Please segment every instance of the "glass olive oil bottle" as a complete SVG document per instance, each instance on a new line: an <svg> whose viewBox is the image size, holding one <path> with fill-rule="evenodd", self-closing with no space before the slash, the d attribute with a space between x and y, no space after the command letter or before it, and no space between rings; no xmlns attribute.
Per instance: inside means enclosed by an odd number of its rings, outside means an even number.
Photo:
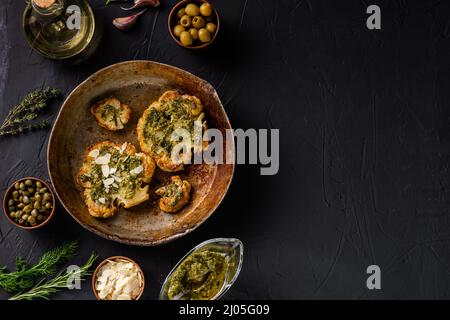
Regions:
<svg viewBox="0 0 450 320"><path fill-rule="evenodd" d="M96 49L100 39L100 29L96 23L94 14L87 0L30 0L30 3L26 6L23 18L23 27L27 39L31 47L40 54L47 58L59 60L69 60L76 63L86 60Z"/></svg>

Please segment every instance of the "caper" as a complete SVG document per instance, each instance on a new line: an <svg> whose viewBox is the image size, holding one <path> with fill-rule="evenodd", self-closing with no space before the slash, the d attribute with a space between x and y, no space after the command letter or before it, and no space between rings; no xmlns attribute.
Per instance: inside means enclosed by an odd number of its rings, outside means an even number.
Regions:
<svg viewBox="0 0 450 320"><path fill-rule="evenodd" d="M25 185L22 181L19 186L20 190L24 190L26 186Z"/></svg>
<svg viewBox="0 0 450 320"><path fill-rule="evenodd" d="M16 190L19 190L20 189L20 185L18 181L17 184L16 182L14 186Z"/></svg>
<svg viewBox="0 0 450 320"><path fill-rule="evenodd" d="M190 28L189 31L189 32L194 40L198 40L198 30L194 28Z"/></svg>
<svg viewBox="0 0 450 320"><path fill-rule="evenodd" d="M195 16L192 20L192 26L197 29L203 28L205 25L205 20L200 16Z"/></svg>
<svg viewBox="0 0 450 320"><path fill-rule="evenodd" d="M19 219L18 223L21 225L23 225L25 221L24 219Z"/></svg>
<svg viewBox="0 0 450 320"><path fill-rule="evenodd" d="M31 186L32 184L32 180L28 179L23 183L27 186Z"/></svg>
<svg viewBox="0 0 450 320"><path fill-rule="evenodd" d="M18 198L19 197L19 193L16 189L15 191L13 191L12 195L14 199Z"/></svg>
<svg viewBox="0 0 450 320"><path fill-rule="evenodd" d="M176 25L173 30L173 32L176 37L180 37L180 35L184 30L185 32L185 28L181 25Z"/></svg>
<svg viewBox="0 0 450 320"><path fill-rule="evenodd" d="M30 200L28 196L23 196L23 199L22 200L24 204L29 204L30 202Z"/></svg>
<svg viewBox="0 0 450 320"><path fill-rule="evenodd" d="M13 206L15 203L13 199L9 199L8 202L8 206Z"/></svg>
<svg viewBox="0 0 450 320"><path fill-rule="evenodd" d="M30 187L26 190L30 193L28 194L33 194L35 191L35 189L31 187Z"/></svg>
<svg viewBox="0 0 450 320"><path fill-rule="evenodd" d="M15 210L15 206L12 206L8 207L9 212L11 212Z"/></svg>
<svg viewBox="0 0 450 320"><path fill-rule="evenodd" d="M52 197L50 193L45 193L43 199L47 201L48 201L52 199Z"/></svg>
<svg viewBox="0 0 450 320"><path fill-rule="evenodd" d="M52 204L49 202L50 203L46 203L45 208L50 209L52 208Z"/></svg>
<svg viewBox="0 0 450 320"><path fill-rule="evenodd" d="M24 196L28 196L29 194L29 192L24 190L23 192L22 190L22 195Z"/></svg>
<svg viewBox="0 0 450 320"><path fill-rule="evenodd" d="M48 210L44 207L46 206L43 206L39 209L37 210L41 213L44 213Z"/></svg>
<svg viewBox="0 0 450 320"><path fill-rule="evenodd" d="M19 203L17 206L18 209L22 209L26 206L22 203Z"/></svg>
<svg viewBox="0 0 450 320"><path fill-rule="evenodd" d="M201 14L204 16L210 16L212 13L212 8L211 4L207 3L203 3L200 7L199 9Z"/></svg>
<svg viewBox="0 0 450 320"><path fill-rule="evenodd" d="M40 209L41 207L41 203L39 201L35 201L33 205L33 208L36 209Z"/></svg>
<svg viewBox="0 0 450 320"><path fill-rule="evenodd" d="M20 196L19 198L19 202L22 202L23 200L23 196Z"/></svg>
<svg viewBox="0 0 450 320"><path fill-rule="evenodd" d="M31 205L26 205L23 209L24 212L27 213L31 212L32 210L32 209Z"/></svg>
<svg viewBox="0 0 450 320"><path fill-rule="evenodd" d="M44 220L45 218L45 216L41 214L40 213L37 217L37 220L40 221Z"/></svg>
<svg viewBox="0 0 450 320"><path fill-rule="evenodd" d="M209 31L205 28L201 28L198 33L199 36L199 40L204 43L206 43L210 41L211 39L211 35Z"/></svg>
<svg viewBox="0 0 450 320"><path fill-rule="evenodd" d="M190 26L192 21L192 18L188 15L184 15L180 20L180 24L184 27L186 28Z"/></svg>
<svg viewBox="0 0 450 320"><path fill-rule="evenodd" d="M192 17L199 15L200 11L199 12L199 7L195 4L191 3L187 5L185 9L186 14L190 15Z"/></svg>
<svg viewBox="0 0 450 320"><path fill-rule="evenodd" d="M36 181L36 186L37 188L41 188L42 187L42 183L40 181Z"/></svg>
<svg viewBox="0 0 450 320"><path fill-rule="evenodd" d="M206 29L212 34L214 34L216 32L216 28L217 28L215 24L213 23L207 23L206 25Z"/></svg>
<svg viewBox="0 0 450 320"><path fill-rule="evenodd" d="M31 215L35 217L37 217L39 213L37 209L33 209L31 212Z"/></svg>
<svg viewBox="0 0 450 320"><path fill-rule="evenodd" d="M42 199L42 198L41 194L37 193L36 192L34 199L37 201L41 201Z"/></svg>
<svg viewBox="0 0 450 320"><path fill-rule="evenodd" d="M49 190L45 187L44 187L40 189L39 192L39 193L44 194Z"/></svg>
<svg viewBox="0 0 450 320"><path fill-rule="evenodd" d="M30 224L31 224L35 222L36 222L36 218L33 216L29 216L28 219L27 219Z"/></svg>
<svg viewBox="0 0 450 320"><path fill-rule="evenodd" d="M29 215L25 213L25 214L22 215L21 219L26 220L28 219Z"/></svg>
<svg viewBox="0 0 450 320"><path fill-rule="evenodd" d="M15 218L15 212L13 211L11 211L9 215L11 218Z"/></svg>
<svg viewBox="0 0 450 320"><path fill-rule="evenodd" d="M183 31L180 35L180 40L182 44L187 46L192 45L193 41L193 39L191 35L188 31Z"/></svg>

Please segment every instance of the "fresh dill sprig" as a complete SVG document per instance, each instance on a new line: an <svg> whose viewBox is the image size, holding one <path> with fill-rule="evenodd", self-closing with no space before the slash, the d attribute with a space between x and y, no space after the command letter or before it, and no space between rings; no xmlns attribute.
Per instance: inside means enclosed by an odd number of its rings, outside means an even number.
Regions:
<svg viewBox="0 0 450 320"><path fill-rule="evenodd" d="M74 241L66 243L61 246L49 251L42 256L37 264L30 266L25 260L20 257L16 259L16 271L8 273L4 272L0 274L0 286L6 291L12 293L16 293L33 287L39 279L55 274L57 266L73 257L77 251L78 243Z"/></svg>
<svg viewBox="0 0 450 320"><path fill-rule="evenodd" d="M35 123L31 122L38 117L39 113L45 109L50 101L60 96L60 93L58 89L50 87L47 88L35 90L26 95L19 105L12 107L5 119L0 127L0 136L16 135L24 132L44 128L50 124L46 121L42 121Z"/></svg>
<svg viewBox="0 0 450 320"><path fill-rule="evenodd" d="M8 300L31 300L40 298L48 300L50 295L64 289L68 288L68 284L72 278L78 278L81 280L92 273L89 270L97 258L96 254L93 252L89 258L83 266L70 272L64 271L60 273L54 278L46 282L41 281L40 283L31 289L27 292L21 293L14 296Z"/></svg>

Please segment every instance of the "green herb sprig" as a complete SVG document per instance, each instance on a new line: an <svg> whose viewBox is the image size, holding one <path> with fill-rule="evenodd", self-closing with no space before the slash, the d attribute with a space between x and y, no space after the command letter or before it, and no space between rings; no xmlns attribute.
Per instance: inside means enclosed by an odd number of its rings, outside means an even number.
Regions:
<svg viewBox="0 0 450 320"><path fill-rule="evenodd" d="M90 268L97 259L97 255L93 252L89 258L83 266L70 272L64 271L60 273L54 278L46 282L41 282L27 292L21 293L14 296L8 300L31 300L40 298L43 299L48 300L50 295L59 291L67 288L69 281L75 277L76 277L82 280L87 276L91 275Z"/></svg>
<svg viewBox="0 0 450 320"><path fill-rule="evenodd" d="M5 291L12 293L16 293L33 287L39 279L55 274L57 266L73 257L76 253L78 246L77 241L65 243L61 246L49 251L42 256L37 264L32 266L28 265L26 261L20 257L16 259L16 272L5 273L6 269L2 267L3 272L0 271L0 286L4 288Z"/></svg>
<svg viewBox="0 0 450 320"><path fill-rule="evenodd" d="M16 135L20 133L37 129L42 129L50 124L46 121L32 122L47 106L50 101L60 96L60 93L58 89L50 87L47 88L35 90L26 95L19 105L12 107L5 119L0 127L0 137L5 136Z"/></svg>

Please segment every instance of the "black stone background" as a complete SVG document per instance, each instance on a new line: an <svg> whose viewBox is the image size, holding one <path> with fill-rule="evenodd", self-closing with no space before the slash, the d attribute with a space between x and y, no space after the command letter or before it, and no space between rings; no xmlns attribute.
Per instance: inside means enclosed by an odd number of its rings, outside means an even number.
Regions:
<svg viewBox="0 0 450 320"><path fill-rule="evenodd" d="M216 87L234 128L280 128L280 172L274 176L260 176L257 165L238 165L231 189L220 207L206 223L192 233L170 244L149 248L133 247L107 241L90 233L77 224L59 205L54 220L44 229L31 232L19 230L0 217L0 264L12 267L17 254L32 260L65 240L79 239L82 251L74 261L81 264L93 249L103 258L113 255L126 255L139 262L148 278L144 299L156 299L165 275L185 252L203 240L220 236L241 238L245 245L245 264L237 282L225 299L334 298L367 299L450 298L450 212L449 208L450 112L450 1L379 1L276 0L212 0L223 18L219 41L209 51L197 52L184 50L173 42L167 31L167 15L175 0L163 0L159 10L150 10L130 32L121 32L111 27L111 20L122 13L117 5L105 6L103 0L91 0L92 5L105 30L101 47L91 61L76 67L44 59L29 49L21 30L22 0L0 0L0 117L6 116L7 110L31 89L49 84L61 88L65 95L90 74L113 63L135 59L150 59L183 68L207 80ZM29 175L47 178L46 153L49 131L43 130L22 136L0 139L0 196L14 179ZM366 28L366 7L376 3L382 8L382 30L370 31ZM370 291L366 288L366 267L372 264L380 265L382 273L382 290ZM66 292L56 295L54 299L94 299L87 281L80 292ZM61 102L54 104L46 117L53 121ZM0 290L2 300L9 296Z"/></svg>

